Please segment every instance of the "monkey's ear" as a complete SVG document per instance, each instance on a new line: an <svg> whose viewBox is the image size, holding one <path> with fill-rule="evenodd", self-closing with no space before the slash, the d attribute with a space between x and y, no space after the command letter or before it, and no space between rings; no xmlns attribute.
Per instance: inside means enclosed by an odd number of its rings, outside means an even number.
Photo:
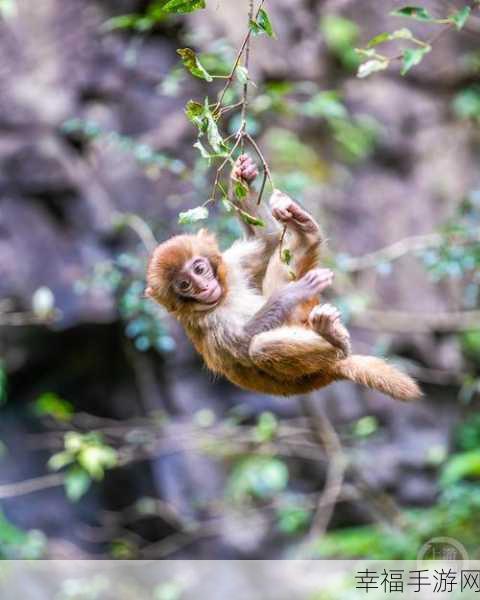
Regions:
<svg viewBox="0 0 480 600"><path fill-rule="evenodd" d="M149 286L148 285L144 291L144 296L148 298L151 298L153 295L153 289Z"/></svg>
<svg viewBox="0 0 480 600"><path fill-rule="evenodd" d="M202 228L198 231L197 236L197 237L202 238L206 238L210 237L211 234L209 233L207 229L203 228Z"/></svg>

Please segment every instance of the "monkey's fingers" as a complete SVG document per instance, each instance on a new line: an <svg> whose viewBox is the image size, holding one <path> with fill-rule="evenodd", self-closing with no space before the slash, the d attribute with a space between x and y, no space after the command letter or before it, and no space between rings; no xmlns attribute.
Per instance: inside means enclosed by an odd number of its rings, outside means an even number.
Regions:
<svg viewBox="0 0 480 600"><path fill-rule="evenodd" d="M253 164L248 164L248 166L244 166L243 169L242 174L243 172L243 178L248 181L252 181L254 179L258 176L258 171L257 167L254 162Z"/></svg>
<svg viewBox="0 0 480 600"><path fill-rule="evenodd" d="M274 218L284 224L286 224L291 220L291 216L288 210L280 208L276 208L272 209L272 214Z"/></svg>

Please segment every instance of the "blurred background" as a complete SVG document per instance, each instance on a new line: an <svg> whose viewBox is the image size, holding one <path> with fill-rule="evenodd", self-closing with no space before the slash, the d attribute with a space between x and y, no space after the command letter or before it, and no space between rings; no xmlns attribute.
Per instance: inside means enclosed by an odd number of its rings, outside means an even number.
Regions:
<svg viewBox="0 0 480 600"><path fill-rule="evenodd" d="M336 270L336 283L328 298L341 308L352 334L354 351L389 357L420 381L426 397L410 406L349 383L339 383L305 398L279 399L245 392L209 375L176 323L143 297L145 265L152 242L197 225L178 225L177 215L208 200L215 171L193 146L197 133L183 112L187 100L214 97L223 84L192 77L180 64L176 48L194 47L210 74L228 75L246 30L248 2L209 1L206 9L184 16L166 15L156 9L162 2L135 0L0 0L0 416L0 558L291 558L296 557L414 559L431 538L448 536L474 558L480 558L480 412L480 271L480 181L478 168L480 103L480 19L473 14L461 32L453 27L440 36L422 62L402 78L400 60L369 78L356 78L360 58L353 48L364 47L372 36L407 25L422 40L438 35L439 25L396 18L388 14L402 2L277 0L266 4L277 38L252 38L247 126L268 160L276 185L302 202L318 219L330 243L324 262ZM239 226L221 201L211 206L207 226L218 232L224 248L239 234ZM434 16L445 16L467 4L440 0L422 3ZM226 137L238 129L240 115L233 109L221 122ZM237 80L228 92L227 103L235 104L243 90Z"/></svg>

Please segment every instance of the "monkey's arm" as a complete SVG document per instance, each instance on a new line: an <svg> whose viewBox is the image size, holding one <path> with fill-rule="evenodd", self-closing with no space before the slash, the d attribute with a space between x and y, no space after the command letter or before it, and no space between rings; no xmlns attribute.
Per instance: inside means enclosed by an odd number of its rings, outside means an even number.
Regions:
<svg viewBox="0 0 480 600"><path fill-rule="evenodd" d="M285 323L297 305L319 294L331 284L333 280L333 273L328 269L314 269L299 280L291 283L276 292L269 298L265 304L247 323L244 328L245 337L249 342L256 335L275 329L285 324Z"/></svg>
<svg viewBox="0 0 480 600"><path fill-rule="evenodd" d="M258 174L257 166L248 155L242 155L237 159L231 172L229 190L229 196L232 203L236 208L236 213L245 235L246 239L235 243L227 252L235 264L241 265L242 269L250 278L255 287L261 289L268 265L280 242L282 230L277 222L273 217L269 208L263 202L258 205L258 196L252 188L251 184ZM235 191L237 185L247 194L241 200L236 197ZM252 218L261 220L262 225L255 225L248 221Z"/></svg>
<svg viewBox="0 0 480 600"><path fill-rule="evenodd" d="M258 204L258 195L252 188L251 184L258 175L258 170L256 165L248 155L244 154L239 157L233 166L230 178L229 189L229 197L231 201L237 209L236 213L247 238L260 238L266 240L273 248L278 244L281 233L281 229L276 221L273 217L270 210L263 201ZM235 193L236 185L247 195L241 199L238 199ZM263 222L263 226L255 225L249 222L249 216L259 219Z"/></svg>

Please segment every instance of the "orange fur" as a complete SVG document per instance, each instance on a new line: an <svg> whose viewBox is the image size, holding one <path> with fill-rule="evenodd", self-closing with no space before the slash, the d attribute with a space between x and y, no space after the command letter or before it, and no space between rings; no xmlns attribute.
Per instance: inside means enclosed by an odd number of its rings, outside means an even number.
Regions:
<svg viewBox="0 0 480 600"><path fill-rule="evenodd" d="M175 236L157 247L151 257L147 269L147 283L146 294L163 306L180 317L190 315L193 311L194 302L179 298L173 290L172 285L175 275L183 266L189 260L195 256L203 256L208 259L223 290L223 295L227 293L227 288L225 266L214 235L203 229L195 235L181 235Z"/></svg>
<svg viewBox="0 0 480 600"><path fill-rule="evenodd" d="M286 395L305 393L318 389L338 380L346 379L383 392L401 400L409 400L422 396L419 388L412 379L381 359L367 356L346 356L308 326L308 314L319 301L315 297L301 304L293 314L287 325L256 334L252 339L246 339L242 328L263 305L266 299L253 287L251 273L246 273L247 267L262 264L259 260L261 249L257 242L238 242L222 255L213 235L203 230L196 235L182 235L174 237L157 247L150 260L147 275L147 295L164 306L182 322L195 347L212 371L223 375L242 388L267 394ZM193 256L204 256L209 260L223 289L222 301L213 308L204 312L195 312L195 301L178 297L173 291L172 284L176 272ZM318 244L310 244L298 263L299 277L318 264ZM279 286L286 284L279 275Z"/></svg>

